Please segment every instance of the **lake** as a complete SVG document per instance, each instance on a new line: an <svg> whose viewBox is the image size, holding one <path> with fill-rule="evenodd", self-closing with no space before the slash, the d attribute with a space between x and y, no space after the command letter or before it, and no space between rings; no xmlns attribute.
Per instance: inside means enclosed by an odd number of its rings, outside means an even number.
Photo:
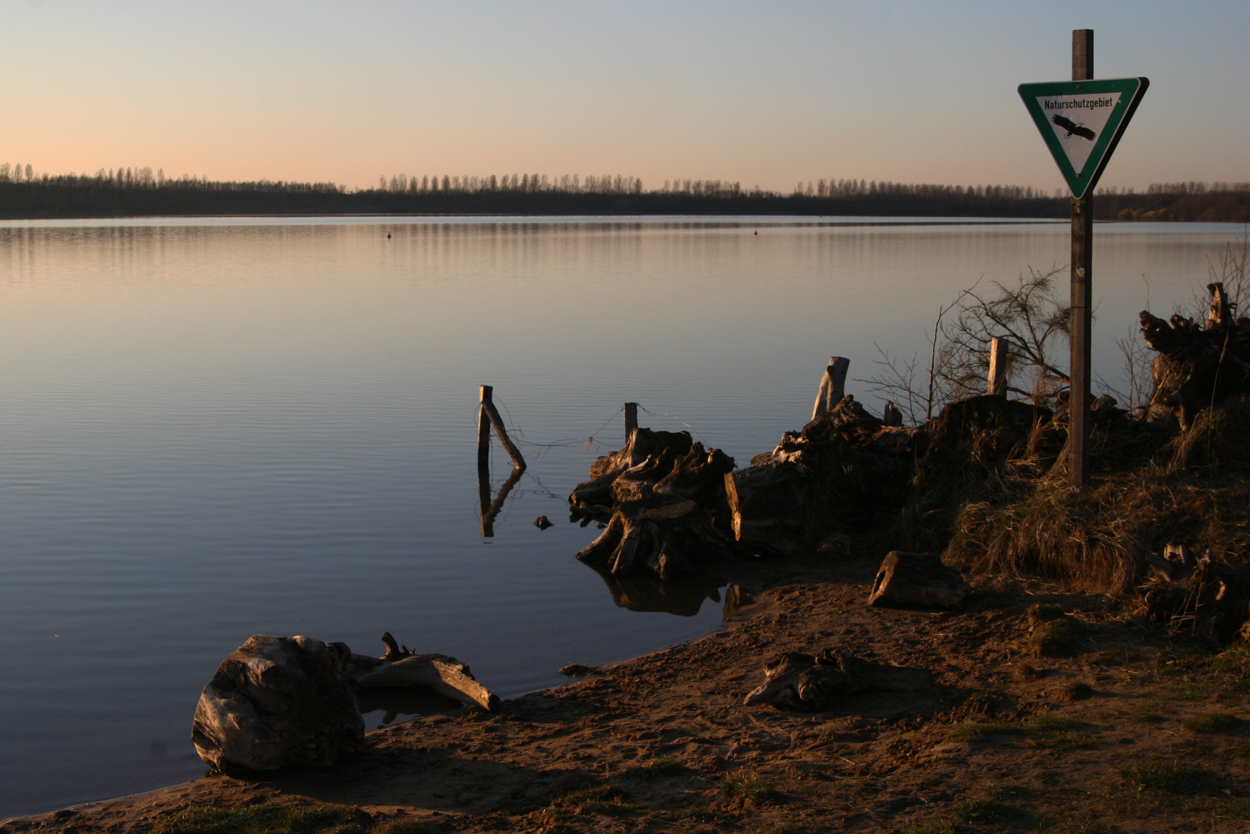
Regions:
<svg viewBox="0 0 1250 834"><path fill-rule="evenodd" d="M219 662L251 634L303 634L381 655L383 629L418 651L456 655L503 698L558 684L565 663L606 664L705 634L721 623L721 605L700 590L680 613L619 608L603 579L573 558L597 533L567 522L566 497L595 457L622 445L622 403L639 402L641 426L690 432L744 464L805 422L830 355L851 358L849 391L879 413L882 403L861 380L879 373L877 346L899 356L926 355L934 317L965 288L1067 263L1069 224L737 218L231 218L0 223L0 656L0 820L197 778L204 770L189 741L194 703ZM1193 304L1223 246L1244 234L1233 224L1104 224L1095 228L1095 376L1122 387L1121 356L1112 339L1134 332L1140 308L1164 315ZM476 471L476 408L479 385L489 384L530 465L486 538L482 534ZM497 491L512 467L496 445L490 486ZM541 513L557 524L544 532L532 524Z"/></svg>

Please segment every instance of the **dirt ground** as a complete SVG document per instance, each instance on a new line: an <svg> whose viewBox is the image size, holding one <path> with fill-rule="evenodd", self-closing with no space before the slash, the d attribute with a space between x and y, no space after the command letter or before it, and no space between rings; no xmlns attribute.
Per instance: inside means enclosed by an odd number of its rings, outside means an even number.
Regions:
<svg viewBox="0 0 1250 834"><path fill-rule="evenodd" d="M0 823L0 832L147 832L189 807L292 806L330 803L358 807L366 830L454 832L502 831L871 831L1250 832L1250 711L1240 649L1223 654L1130 616L1124 605L1028 581L969 576L974 592L964 608L952 614L869 608L865 600L880 557L820 559L744 567L734 579L755 597L711 636L590 673L568 685L506 701L497 715L465 710L374 730L369 752L328 772L286 773L258 783L217 776L162 791ZM853 695L831 711L804 714L742 704L745 694L764 681L764 664L781 651L817 652L829 646L881 663L929 668L937 684L923 693Z"/></svg>

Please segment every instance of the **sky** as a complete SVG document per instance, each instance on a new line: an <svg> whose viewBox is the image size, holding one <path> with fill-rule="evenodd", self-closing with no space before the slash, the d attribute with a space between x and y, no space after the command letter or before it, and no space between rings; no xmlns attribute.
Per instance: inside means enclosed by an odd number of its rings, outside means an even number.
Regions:
<svg viewBox="0 0 1250 834"><path fill-rule="evenodd" d="M54 174L143 166L217 180L327 181L366 188L391 175L622 175L641 178L649 190L671 179L719 180L783 192L818 178L946 184L1013 184L1053 191L1065 184L1015 89L1020 83L1070 80L1072 29L1095 29L1095 77L1147 76L1152 83L1099 185L1141 188L1158 181L1250 182L1250 4L1246 0L910 2L644 0L559 2L234 0L0 0L0 76L6 79L0 111L0 160Z"/></svg>

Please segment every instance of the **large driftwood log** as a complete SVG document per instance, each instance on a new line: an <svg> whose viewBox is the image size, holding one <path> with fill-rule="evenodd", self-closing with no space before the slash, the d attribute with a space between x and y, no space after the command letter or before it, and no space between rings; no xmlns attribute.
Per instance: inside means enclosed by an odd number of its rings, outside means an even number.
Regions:
<svg viewBox="0 0 1250 834"><path fill-rule="evenodd" d="M868 605L953 609L963 604L968 592L968 587L959 571L942 564L940 557L929 553L910 553L894 551L887 555L876 576L868 601Z"/></svg>
<svg viewBox="0 0 1250 834"><path fill-rule="evenodd" d="M353 654L344 675L358 690L404 687L423 687L445 697L492 712L498 711L499 698L476 681L467 665L451 657L439 654L414 654L391 661Z"/></svg>
<svg viewBox="0 0 1250 834"><path fill-rule="evenodd" d="M593 542L577 554L578 559L612 574L649 573L664 579L698 573L701 568L735 557L739 550L734 541L716 527L707 513L693 501L665 495L652 495L639 500L621 503L615 509L603 533Z"/></svg>
<svg viewBox="0 0 1250 834"><path fill-rule="evenodd" d="M784 555L808 550L830 533L848 529L867 529L883 513L901 504L912 476L914 430L888 425L868 412L850 396L843 397L832 410L807 424L800 433L788 432L773 452L756 456L748 467L730 473L724 480L732 529L739 542L760 552Z"/></svg>
<svg viewBox="0 0 1250 834"><path fill-rule="evenodd" d="M863 692L908 692L922 690L932 685L932 674L926 669L876 664L830 648L815 656L793 652L778 656L766 665L766 681L746 696L743 702L747 705L767 703L784 710L817 711L833 708L844 698Z"/></svg>
<svg viewBox="0 0 1250 834"><path fill-rule="evenodd" d="M736 540L748 547L770 553L788 555L802 550L806 540L811 487L809 473L800 463L786 459L772 459L724 475L724 482L733 533Z"/></svg>

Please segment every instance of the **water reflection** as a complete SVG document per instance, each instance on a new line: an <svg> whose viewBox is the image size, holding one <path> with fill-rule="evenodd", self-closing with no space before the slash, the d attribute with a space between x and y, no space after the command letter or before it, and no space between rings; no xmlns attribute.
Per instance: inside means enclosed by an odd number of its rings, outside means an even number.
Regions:
<svg viewBox="0 0 1250 834"><path fill-rule="evenodd" d="M383 712L379 727L389 725L402 716L405 720L412 717L448 713L459 709L463 706L460 702L437 693L431 690L418 687L379 687L362 690L357 695L361 713L366 717L366 723L370 722L370 713Z"/></svg>
<svg viewBox="0 0 1250 834"><path fill-rule="evenodd" d="M692 617L698 614L704 601L710 599L717 604L722 601L720 589L726 585L727 580L709 575L686 577L679 581L665 581L647 576L618 576L593 566L589 566L604 580L616 606L637 612L663 612L685 617Z"/></svg>
<svg viewBox="0 0 1250 834"><path fill-rule="evenodd" d="M494 537L494 521L504 506L509 494L521 477L524 471L520 468L514 468L509 476L492 500L491 491L491 479L488 467L479 465L478 473L479 485L479 505L481 509L481 535L487 538Z"/></svg>

